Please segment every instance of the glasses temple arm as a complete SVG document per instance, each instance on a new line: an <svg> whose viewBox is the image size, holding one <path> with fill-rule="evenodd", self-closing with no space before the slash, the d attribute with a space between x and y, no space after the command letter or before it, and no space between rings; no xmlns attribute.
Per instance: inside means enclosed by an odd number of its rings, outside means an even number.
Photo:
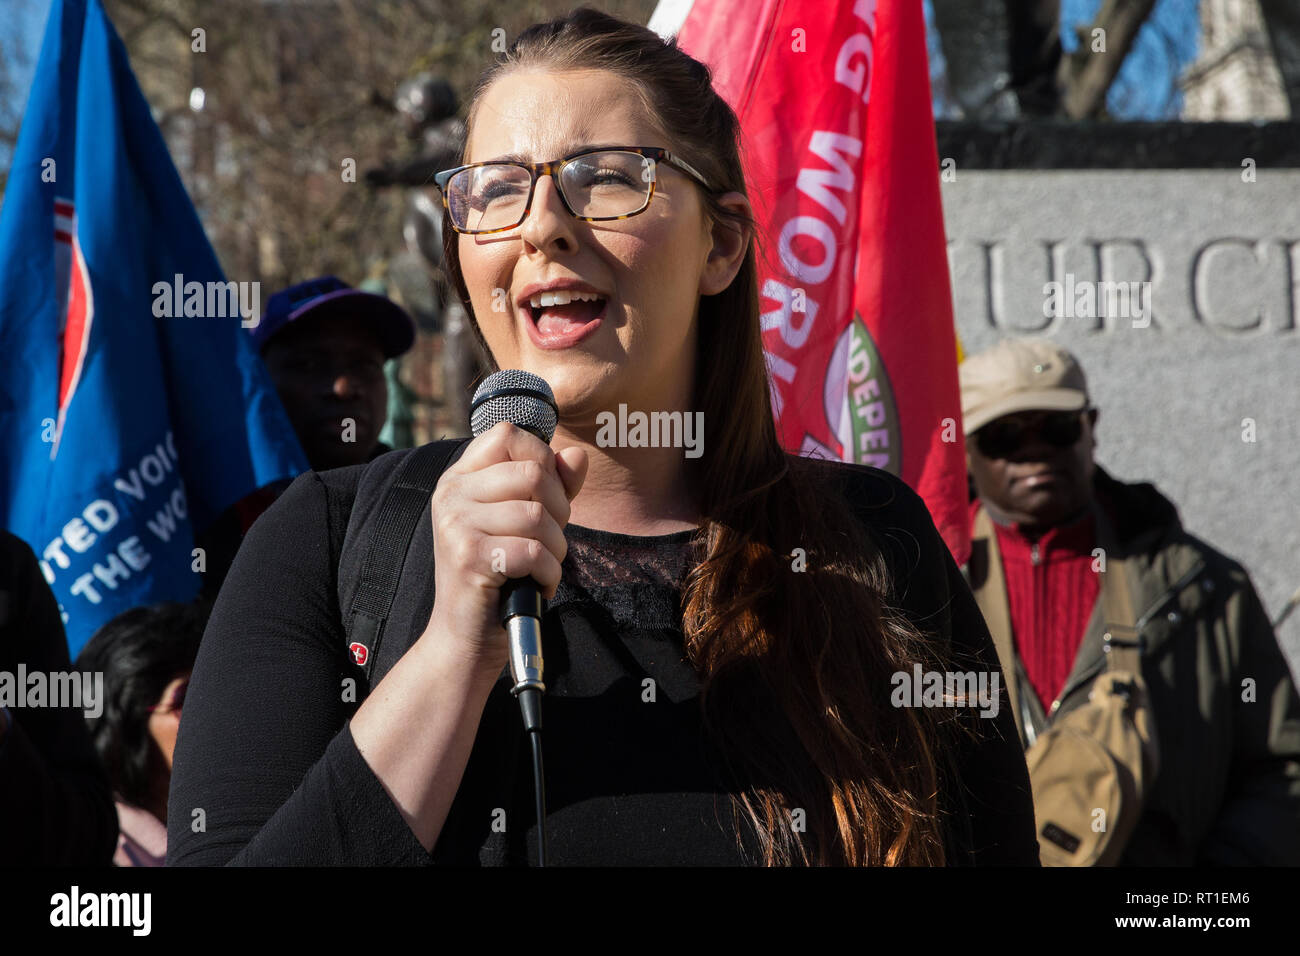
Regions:
<svg viewBox="0 0 1300 956"><path fill-rule="evenodd" d="M665 151L665 158L669 163L677 166L696 178L706 189L712 190L712 187L705 176L685 161L674 155Z"/></svg>

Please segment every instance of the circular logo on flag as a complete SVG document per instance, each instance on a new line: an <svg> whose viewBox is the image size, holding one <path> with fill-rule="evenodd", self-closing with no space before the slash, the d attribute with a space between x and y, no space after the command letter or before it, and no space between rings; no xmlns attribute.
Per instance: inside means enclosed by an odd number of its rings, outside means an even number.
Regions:
<svg viewBox="0 0 1300 956"><path fill-rule="evenodd" d="M358 642L353 642L350 646L350 650L354 660L357 665L364 665L368 656L368 648L364 645Z"/></svg>
<svg viewBox="0 0 1300 956"><path fill-rule="evenodd" d="M865 323L855 310L854 317L839 336L826 369L823 392L824 410L833 436L840 444L843 460L880 468L897 476L901 474L902 454L901 430L894 394L885 365Z"/></svg>

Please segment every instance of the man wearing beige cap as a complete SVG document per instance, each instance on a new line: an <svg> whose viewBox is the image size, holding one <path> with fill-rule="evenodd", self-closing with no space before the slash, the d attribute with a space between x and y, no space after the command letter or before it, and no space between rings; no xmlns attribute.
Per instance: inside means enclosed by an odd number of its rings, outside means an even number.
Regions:
<svg viewBox="0 0 1300 956"><path fill-rule="evenodd" d="M1093 461L1098 410L1092 404L1083 370L1072 354L1045 341L1009 340L965 360L959 370L969 470L977 496L971 503L973 553L965 571L997 645L1012 707L1031 768L1044 862L1117 862L1123 865L1300 864L1300 699L1262 604L1242 566L1183 529L1175 506L1151 484L1119 482ZM1078 760L1078 788L1061 790L1061 760ZM1046 804L1063 793L1077 798L1078 820ZM1062 743L1070 729L1095 729L1096 740ZM1093 806L1113 790L1117 820ZM1098 784L1099 767L1111 768L1115 782ZM1110 697L1109 671L1124 697ZM1121 683L1126 668L1138 679ZM1047 790L1050 771L1059 790Z"/></svg>

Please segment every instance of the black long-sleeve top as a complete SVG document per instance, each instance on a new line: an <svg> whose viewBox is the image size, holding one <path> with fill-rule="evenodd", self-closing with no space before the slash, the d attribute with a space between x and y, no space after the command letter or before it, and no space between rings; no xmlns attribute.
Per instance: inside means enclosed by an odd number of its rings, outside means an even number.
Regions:
<svg viewBox="0 0 1300 956"><path fill-rule="evenodd" d="M194 669L175 755L168 819L168 865L481 865L526 863L536 858L531 756L506 671L490 695L458 793L432 854L425 851L356 747L347 722L356 705L344 700L350 666L337 594L340 552L364 469L390 476L408 452L398 451L367 465L302 475L251 528L216 602ZM562 584L543 615L547 691L544 708L548 853L551 865L743 864L755 861L753 833L733 827L729 795L736 790L701 727L698 674L684 656L679 602L685 575L698 556L689 531L657 536L632 536L568 525ZM877 469L826 463L851 484L847 492L886 549L900 607L925 629L937 632L977 667L998 668L983 618L920 498L899 480ZM985 732L955 756L963 786L942 796L950 815L945 837L952 863L1038 864L1027 770L1005 696L998 718L979 721ZM431 519L427 505L414 534L384 641L389 667L424 631L434 600ZM366 493L363 508L377 507L377 495Z"/></svg>
<svg viewBox="0 0 1300 956"><path fill-rule="evenodd" d="M0 866L51 865L109 866L118 837L118 822L107 775L99 763L80 708L48 707L10 707L12 721L0 743ZM72 672L65 633L55 596L46 584L30 546L12 534L0 530L0 669L16 684L20 661L26 673L61 674Z"/></svg>

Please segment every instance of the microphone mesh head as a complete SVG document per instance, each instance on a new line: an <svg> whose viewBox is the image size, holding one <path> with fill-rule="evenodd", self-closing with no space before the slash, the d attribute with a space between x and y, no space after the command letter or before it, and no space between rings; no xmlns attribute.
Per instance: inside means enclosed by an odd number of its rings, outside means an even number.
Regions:
<svg viewBox="0 0 1300 956"><path fill-rule="evenodd" d="M532 433L548 444L553 436L558 417L553 393L546 381L535 374L521 370L501 370L489 376L477 389L471 404L471 432L477 437L502 421L507 421ZM508 389L510 394L495 394Z"/></svg>

